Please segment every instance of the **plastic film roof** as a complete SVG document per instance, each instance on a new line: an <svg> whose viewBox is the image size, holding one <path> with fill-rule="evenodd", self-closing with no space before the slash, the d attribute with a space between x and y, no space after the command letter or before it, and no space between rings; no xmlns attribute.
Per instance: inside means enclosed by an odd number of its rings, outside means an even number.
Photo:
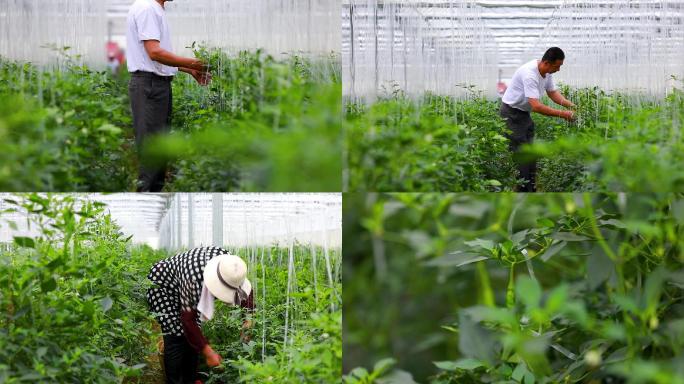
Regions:
<svg viewBox="0 0 684 384"><path fill-rule="evenodd" d="M323 0L229 0L176 0L165 5L172 35L172 43L176 54L190 55L188 48L193 42L202 42L231 51L261 48L274 55L296 52L315 56L339 51L340 44L339 21L339 2ZM71 47L70 53L82 55L83 60L90 64L104 64L106 59L105 45L109 36L125 49L126 17L133 0L1 0L0 5L0 56L46 64L55 58L55 53L39 47L49 45L60 48L67 46Z"/></svg>
<svg viewBox="0 0 684 384"><path fill-rule="evenodd" d="M121 227L124 234L134 236L131 241L174 250L193 246L208 245L234 246L284 244L295 241L337 248L341 245L341 194L266 193L188 194L156 194L122 193L118 194L72 194L78 198L106 203L106 210ZM0 242L11 242L14 236L37 236L37 230L28 226L25 212L0 213ZM2 193L0 197L0 212L12 207L5 199L19 200L22 196ZM16 230L9 225L10 220L16 225Z"/></svg>
<svg viewBox="0 0 684 384"><path fill-rule="evenodd" d="M671 76L684 76L684 0L600 0L596 1L546 0L466 0L398 1L376 0L343 0L342 21L342 47L346 95L372 98L383 94L389 83L396 82L402 90L414 93L430 90L448 94L459 94L457 83L465 82L477 86L491 95L499 78L507 80L520 65L532 59L540 59L547 47L559 46L566 52L566 60L557 78L571 85L596 85L606 88L631 88L661 95L672 85Z"/></svg>

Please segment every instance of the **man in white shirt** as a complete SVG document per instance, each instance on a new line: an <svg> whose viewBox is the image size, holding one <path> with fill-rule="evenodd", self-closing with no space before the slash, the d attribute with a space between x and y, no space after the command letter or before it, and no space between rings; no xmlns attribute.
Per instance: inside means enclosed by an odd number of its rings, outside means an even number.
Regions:
<svg viewBox="0 0 684 384"><path fill-rule="evenodd" d="M557 104L567 108L575 109L575 105L563 97L556 87L552 75L560 70L565 57L564 53L558 46L547 49L541 60L533 60L523 65L515 72L510 84L503 95L500 114L504 119L511 133L507 135L509 139L509 148L515 154L523 144L529 144L533 142L535 126L529 112L541 113L545 115L558 117L571 121L575 120L574 112L569 110L558 110L542 104L540 100L544 92ZM536 162L524 163L517 161L520 175L525 181L519 192L535 192L535 186Z"/></svg>
<svg viewBox="0 0 684 384"><path fill-rule="evenodd" d="M127 64L131 77L129 89L136 142L139 150L149 136L167 132L171 123L172 101L171 81L178 71L190 74L202 85L207 85L211 78L205 65L198 59L181 57L173 54L169 27L164 8L165 2L173 0L136 0L130 8L127 19ZM145 164L141 161L138 189L139 192L157 192L163 189L166 170L166 166L154 167Z"/></svg>

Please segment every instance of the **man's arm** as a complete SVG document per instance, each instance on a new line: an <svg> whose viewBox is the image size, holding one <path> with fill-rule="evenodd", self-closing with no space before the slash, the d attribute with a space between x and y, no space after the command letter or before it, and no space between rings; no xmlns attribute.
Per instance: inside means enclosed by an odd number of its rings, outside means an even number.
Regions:
<svg viewBox="0 0 684 384"><path fill-rule="evenodd" d="M574 115L572 111L565 111L554 109L545 105L535 98L528 98L528 100L533 112L540 113L544 115L556 117L560 117L569 121L571 121L574 119Z"/></svg>
<svg viewBox="0 0 684 384"><path fill-rule="evenodd" d="M566 99L558 90L553 90L555 91L547 91L547 94L551 100L555 102L557 104L567 108L576 108L575 104Z"/></svg>
<svg viewBox="0 0 684 384"><path fill-rule="evenodd" d="M160 42L156 40L144 40L144 46L147 53L152 60L168 66L178 67L181 70L186 69L191 70L206 71L206 67L200 59L187 58L176 55L160 47Z"/></svg>

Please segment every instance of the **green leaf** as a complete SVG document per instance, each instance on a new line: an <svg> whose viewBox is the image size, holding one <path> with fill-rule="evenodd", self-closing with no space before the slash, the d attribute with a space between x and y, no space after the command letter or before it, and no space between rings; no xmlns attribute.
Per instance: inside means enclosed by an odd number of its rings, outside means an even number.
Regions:
<svg viewBox="0 0 684 384"><path fill-rule="evenodd" d="M374 364L373 371L374 374L380 376L382 375L389 370L392 366L396 364L396 360L392 358L386 358L380 360Z"/></svg>
<svg viewBox="0 0 684 384"><path fill-rule="evenodd" d="M365 368L361 367L356 367L351 371L349 375L352 376L354 376L358 378L362 378L367 377L369 373L368 372Z"/></svg>
<svg viewBox="0 0 684 384"><path fill-rule="evenodd" d="M380 384L418 384L413 378L410 373L399 369L395 369L394 371L382 378L375 379L375 383Z"/></svg>
<svg viewBox="0 0 684 384"><path fill-rule="evenodd" d="M515 369L512 374L511 378L519 382L522 382L523 378L524 378L525 374L529 372L525 364L524 363L520 363Z"/></svg>
<svg viewBox="0 0 684 384"><path fill-rule="evenodd" d="M610 219L606 220L599 220L599 224L603 225L604 226L610 226L621 229L626 229L627 225L623 222L619 220L613 219Z"/></svg>
<svg viewBox="0 0 684 384"><path fill-rule="evenodd" d="M35 242L32 238L28 237L15 236L13 239L15 244L21 247L31 248L35 248Z"/></svg>
<svg viewBox="0 0 684 384"><path fill-rule="evenodd" d="M490 205L488 203L480 201L469 201L466 203L455 203L450 206L449 211L450 214L459 217L467 217L471 218L478 219L482 218L486 212L490 209Z"/></svg>
<svg viewBox="0 0 684 384"><path fill-rule="evenodd" d="M42 379L45 377L42 374L34 372L33 372L22 375L18 380L21 381L35 382L35 380Z"/></svg>
<svg viewBox="0 0 684 384"><path fill-rule="evenodd" d="M60 256L57 257L49 262L46 266L47 269L51 271L52 271L58 267L64 265L64 259Z"/></svg>
<svg viewBox="0 0 684 384"><path fill-rule="evenodd" d="M565 304L561 309L563 313L583 326L587 326L589 319L586 309L582 301L570 301Z"/></svg>
<svg viewBox="0 0 684 384"><path fill-rule="evenodd" d="M489 331L475 322L463 311L459 312L459 324L460 328L459 339L459 349L462 355L492 364L498 352L497 341L494 335Z"/></svg>
<svg viewBox="0 0 684 384"><path fill-rule="evenodd" d="M526 275L524 275L518 278L516 288L516 296L519 300L523 302L526 307L530 310L537 308L541 299L542 292L538 282Z"/></svg>
<svg viewBox="0 0 684 384"><path fill-rule="evenodd" d="M511 240L513 244L517 246L524 240L526 236L529 232L529 228L521 231L517 232L511 236Z"/></svg>
<svg viewBox="0 0 684 384"><path fill-rule="evenodd" d="M95 310L95 306L92 302L88 301L86 302L84 302L82 306L82 310L83 314L87 317L92 317L94 314Z"/></svg>
<svg viewBox="0 0 684 384"><path fill-rule="evenodd" d="M477 238L477 239L469 241L464 242L465 245L475 248L478 247L491 251L494 247L494 243L490 240L482 239Z"/></svg>
<svg viewBox="0 0 684 384"><path fill-rule="evenodd" d="M105 123L97 129L98 131L108 133L112 135L118 135L122 133L122 131L120 128L108 123Z"/></svg>
<svg viewBox="0 0 684 384"><path fill-rule="evenodd" d="M616 294L613 295L613 300L625 311L630 312L634 314L640 314L639 308L636 301L631 297L624 295Z"/></svg>
<svg viewBox="0 0 684 384"><path fill-rule="evenodd" d="M432 259L424 263L428 266L441 267L460 267L472 263L488 259L490 257L469 253L465 253L460 251L456 251L447 255Z"/></svg>
<svg viewBox="0 0 684 384"><path fill-rule="evenodd" d="M547 218L541 218L537 219L537 225L541 227L549 227L553 228L555 225L555 223L551 220Z"/></svg>
<svg viewBox="0 0 684 384"><path fill-rule="evenodd" d="M567 299L568 293L568 287L565 283L554 288L549 295L545 303L545 307L548 313L555 313L564 306Z"/></svg>
<svg viewBox="0 0 684 384"><path fill-rule="evenodd" d="M567 241L562 241L555 243L548 247L540 257L543 261L547 261L553 256L561 250L567 245Z"/></svg>
<svg viewBox="0 0 684 384"><path fill-rule="evenodd" d="M680 270L680 271L671 272L669 273L667 278L670 283L680 288L684 289L684 270Z"/></svg>
<svg viewBox="0 0 684 384"><path fill-rule="evenodd" d="M661 296L662 288L666 275L665 269L661 266L651 272L645 282L643 296L640 305L641 308L652 313L658 305Z"/></svg>
<svg viewBox="0 0 684 384"><path fill-rule="evenodd" d="M590 254L587 259L587 282L589 289L593 291L609 278L613 274L615 273L615 266L613 263L600 246L596 245L592 249Z"/></svg>
<svg viewBox="0 0 684 384"><path fill-rule="evenodd" d="M570 232L556 232L558 233L554 233L551 237L556 240L563 241L583 241L590 240L590 238Z"/></svg>
<svg viewBox="0 0 684 384"><path fill-rule="evenodd" d="M469 358L461 359L455 361L445 361L433 362L438 368L449 371L462 370L473 370L486 365L480 360Z"/></svg>
<svg viewBox="0 0 684 384"><path fill-rule="evenodd" d="M505 324L511 326L516 326L518 322L514 313L510 309L505 308L482 306L475 306L464 309L463 312L467 314L473 320L477 322L490 322L500 324Z"/></svg>
<svg viewBox="0 0 684 384"><path fill-rule="evenodd" d="M55 290L57 286L57 282L56 281L52 276L48 278L41 281L41 288L42 292L46 293Z"/></svg>

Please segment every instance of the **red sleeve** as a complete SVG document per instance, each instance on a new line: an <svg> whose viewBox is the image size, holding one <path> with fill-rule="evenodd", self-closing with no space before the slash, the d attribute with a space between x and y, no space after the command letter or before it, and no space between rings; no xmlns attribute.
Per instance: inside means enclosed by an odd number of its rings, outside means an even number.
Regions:
<svg viewBox="0 0 684 384"><path fill-rule="evenodd" d="M250 312L254 312L255 307L254 306L254 301L253 290L251 291L247 299L243 302L241 302L241 307L246 309Z"/></svg>
<svg viewBox="0 0 684 384"><path fill-rule="evenodd" d="M208 343L201 330L199 326L197 325L196 320L198 314L196 310L187 311L183 310L181 313L181 321L186 339L194 350L200 353Z"/></svg>

